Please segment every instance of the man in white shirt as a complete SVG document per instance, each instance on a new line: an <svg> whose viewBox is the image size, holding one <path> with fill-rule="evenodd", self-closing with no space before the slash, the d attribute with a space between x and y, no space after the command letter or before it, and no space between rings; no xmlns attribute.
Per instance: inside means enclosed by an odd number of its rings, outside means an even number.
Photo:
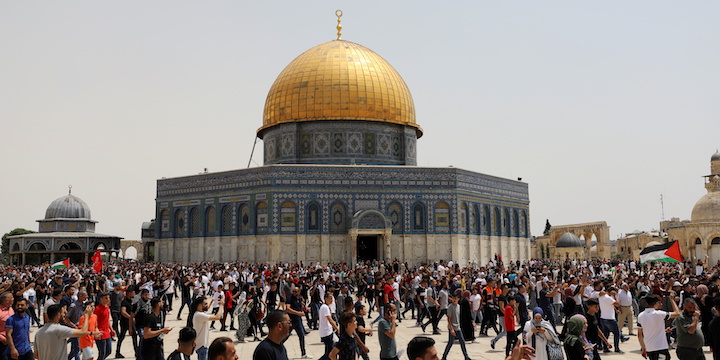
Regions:
<svg viewBox="0 0 720 360"><path fill-rule="evenodd" d="M326 292L324 299L324 304L320 307L319 314L319 328L318 333L325 347L324 355L319 359L324 360L329 359L328 355L332 350L334 346L333 335L333 331L339 333L340 333L339 329L332 317L330 306L334 301L332 293Z"/></svg>
<svg viewBox="0 0 720 360"><path fill-rule="evenodd" d="M207 360L208 354L208 350L210 345L209 338L209 322L219 320L222 318L220 313L212 315L207 313L209 306L208 301L203 298L197 298L193 304L196 310L195 314L193 315L192 322L193 328L197 334L196 341L198 360ZM221 300L220 305L224 304Z"/></svg>
<svg viewBox="0 0 720 360"><path fill-rule="evenodd" d="M615 298L616 293L615 289L611 287L607 292L601 292L598 298L601 312L601 321L603 332L607 339L609 335L612 331L614 338L614 351L618 353L624 353L619 347L620 340L627 341L629 338L621 337L617 321L616 322L615 315L616 311L615 306L619 306L619 304Z"/></svg>
<svg viewBox="0 0 720 360"><path fill-rule="evenodd" d="M670 354L665 329L665 321L670 318L677 318L681 313L675 301L671 301L674 311L671 313L659 310L662 304L658 295L649 295L644 298L646 303L647 308L638 316L638 338L642 351L642 356L651 360L658 360L660 354L664 354L666 359L670 359Z"/></svg>
<svg viewBox="0 0 720 360"><path fill-rule="evenodd" d="M620 313L618 317L618 324L622 335L622 329L627 319L629 335L635 335L633 332L633 325L632 296L631 292L629 290L629 286L626 282L621 284L621 289L618 293L617 299L619 304L620 309Z"/></svg>

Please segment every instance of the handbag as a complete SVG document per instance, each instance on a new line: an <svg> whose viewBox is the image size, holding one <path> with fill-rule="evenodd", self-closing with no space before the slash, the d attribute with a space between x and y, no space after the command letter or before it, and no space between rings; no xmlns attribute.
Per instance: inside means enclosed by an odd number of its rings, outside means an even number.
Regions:
<svg viewBox="0 0 720 360"><path fill-rule="evenodd" d="M548 341L546 347L547 348L548 360L564 360L564 353L562 347L558 344L552 341Z"/></svg>

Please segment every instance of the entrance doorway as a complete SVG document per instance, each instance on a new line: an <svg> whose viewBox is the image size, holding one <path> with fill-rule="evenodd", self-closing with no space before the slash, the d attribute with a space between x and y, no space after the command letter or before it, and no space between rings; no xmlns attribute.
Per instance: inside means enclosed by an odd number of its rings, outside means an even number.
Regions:
<svg viewBox="0 0 720 360"><path fill-rule="evenodd" d="M378 251L378 236L376 235L368 236L364 235L360 235L357 239L357 261L375 260L377 259Z"/></svg>

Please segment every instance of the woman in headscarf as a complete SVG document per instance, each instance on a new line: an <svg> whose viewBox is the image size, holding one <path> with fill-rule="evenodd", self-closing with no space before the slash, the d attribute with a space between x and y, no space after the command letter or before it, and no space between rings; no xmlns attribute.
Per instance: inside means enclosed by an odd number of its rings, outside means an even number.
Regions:
<svg viewBox="0 0 720 360"><path fill-rule="evenodd" d="M565 317L564 320L564 324L567 324L567 322L572 316L576 314L577 305L574 298L574 293L572 287L568 287L564 289L564 298L565 296L563 307L563 312ZM562 341L567 333L567 326L564 326L559 337Z"/></svg>
<svg viewBox="0 0 720 360"><path fill-rule="evenodd" d="M469 301L470 291L464 290L461 294L461 298L459 303L460 311L460 327L463 334L464 339L469 342L474 343L475 339L472 316L472 307Z"/></svg>
<svg viewBox="0 0 720 360"><path fill-rule="evenodd" d="M584 318L573 316L567 321L566 326L568 327L567 334L565 338L563 346L568 360L588 360L590 359L587 352L584 339L582 338L582 334L587 328L587 324Z"/></svg>
<svg viewBox="0 0 720 360"><path fill-rule="evenodd" d="M533 309L533 318L525 324L524 332L525 342L535 349L535 360L549 360L547 348L547 344L551 342L560 346L560 341L552 325L549 321L543 319L544 314L542 309L539 306Z"/></svg>
<svg viewBox="0 0 720 360"><path fill-rule="evenodd" d="M236 337L241 344L246 342L245 338L248 334L248 330L251 326L249 315L250 309L248 306L247 295L247 291L248 287L246 283L237 299L238 305L236 306L235 315L238 321L238 327L236 333Z"/></svg>
<svg viewBox="0 0 720 360"><path fill-rule="evenodd" d="M708 301L708 296L709 290L707 286L703 284L697 285L695 300L699 309L701 313L701 329L704 334L709 334L709 324L713 317L712 309L713 307L712 300ZM705 335L705 345L708 346L710 336Z"/></svg>

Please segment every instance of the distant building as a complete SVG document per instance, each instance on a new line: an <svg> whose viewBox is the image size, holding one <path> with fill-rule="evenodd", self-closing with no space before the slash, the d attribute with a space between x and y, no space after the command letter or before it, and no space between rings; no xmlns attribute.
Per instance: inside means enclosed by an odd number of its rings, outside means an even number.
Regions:
<svg viewBox="0 0 720 360"><path fill-rule="evenodd" d="M610 258L612 247L609 237L609 227L605 221L599 221L586 223L552 226L547 235L537 237L533 246L533 253L535 258L542 258L562 260L569 259L587 259Z"/></svg>
<svg viewBox="0 0 720 360"><path fill-rule="evenodd" d="M661 222L661 230L667 232L669 241L678 240L684 257L688 260L693 262L700 261L712 266L720 262L720 151L711 156L710 174L704 176L707 193L699 199L693 208L690 220L679 221L676 217L669 221Z"/></svg>
<svg viewBox="0 0 720 360"><path fill-rule="evenodd" d="M441 259L485 263L497 255L509 260L529 259L529 196L527 183L451 167L417 167L416 145L423 132L416 122L413 99L407 86L398 73L387 61L371 50L358 44L338 39L315 46L296 58L277 77L267 96L262 125L257 132L264 145L264 167L157 180L155 236L144 243L154 248L155 260L165 262L237 261L330 262L353 263L364 260L399 260L413 263ZM459 126L465 119L453 119Z"/></svg>
<svg viewBox="0 0 720 360"><path fill-rule="evenodd" d="M666 235L660 231L652 231L650 232L640 232L627 234L623 237L617 239L616 244L616 250L618 255L623 259L628 259L639 260L641 250L648 246L661 244L667 241Z"/></svg>
<svg viewBox="0 0 720 360"><path fill-rule="evenodd" d="M72 264L88 263L92 254L98 249L111 257L116 257L120 249L121 237L95 233L95 225L97 221L91 219L90 209L84 201L70 193L53 201L46 210L44 219L39 220L39 232L9 237L9 252L11 263L17 265L51 263L69 258Z"/></svg>

